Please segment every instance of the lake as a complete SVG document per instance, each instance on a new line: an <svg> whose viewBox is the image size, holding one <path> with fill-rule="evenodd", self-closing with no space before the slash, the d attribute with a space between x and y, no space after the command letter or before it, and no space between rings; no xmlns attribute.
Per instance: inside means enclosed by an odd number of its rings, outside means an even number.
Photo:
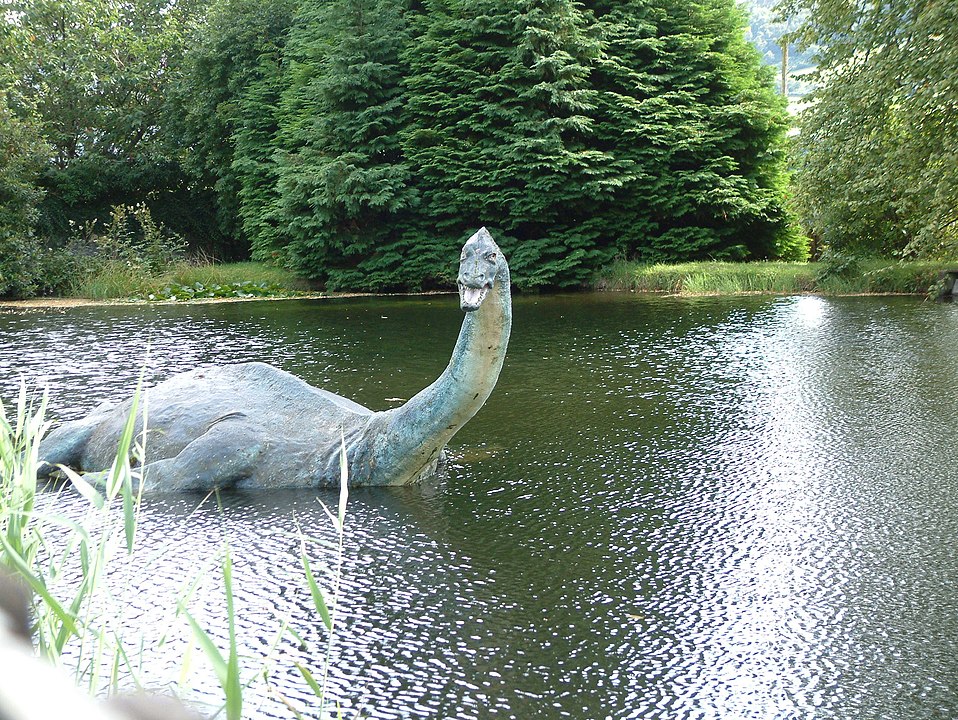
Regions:
<svg viewBox="0 0 958 720"><path fill-rule="evenodd" d="M333 693L346 709L374 718L890 718L958 717L958 307L905 298L742 297L682 299L611 293L515 297L513 336L499 385L484 408L452 441L450 462L437 481L406 488L356 490L349 496L341 610L330 670ZM266 361L374 409L393 407L433 381L447 364L462 317L455 296L23 310L0 309L0 395L10 402L23 379L50 387L52 417L81 417L100 400L128 396L142 371L148 385L203 363ZM326 639L299 567L300 535L332 541L334 532L317 499L334 506L336 493L288 491L225 495L221 506L193 495L144 501L139 566L122 573L129 603L122 620L130 637L170 635L150 656L142 676L152 688L176 684L189 643L171 604L184 585L197 578L193 614L223 640L223 600L217 560L225 542L234 557L240 644L249 674L269 650L285 618L303 639L282 638L270 658L269 683L257 682L246 694L246 715L259 718L290 717L281 699L305 705L312 697L292 663L321 670ZM197 678L182 690L192 701L216 703L215 681L194 652ZM80 512L81 500L69 495L56 500L65 512ZM315 559L333 562L332 551L311 543Z"/></svg>

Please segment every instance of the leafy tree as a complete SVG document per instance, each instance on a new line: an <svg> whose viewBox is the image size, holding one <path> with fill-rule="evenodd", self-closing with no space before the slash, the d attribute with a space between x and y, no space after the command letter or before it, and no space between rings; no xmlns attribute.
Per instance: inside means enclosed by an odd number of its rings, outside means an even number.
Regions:
<svg viewBox="0 0 958 720"><path fill-rule="evenodd" d="M404 98L401 82L404 72L399 56L408 38L397 0L340 0L303 3L287 49L290 81L287 87L280 130L279 197L277 204L280 232L273 242L254 243L254 251L261 258L282 249L289 262L312 277L324 280L332 287L343 286L369 288L407 285L383 269L389 265L390 249L399 234L401 216L416 202L416 193L409 185L410 174L399 144Z"/></svg>
<svg viewBox="0 0 958 720"><path fill-rule="evenodd" d="M927 0L895 0L887 3L841 2L837 0L791 0L784 5L788 13L805 16L800 39L806 44L818 44L819 88L811 97L811 104L802 114L798 153L798 197L802 220L808 230L834 251L941 254L954 251L958 243L958 74L958 35L947 31L958 23L958 5Z"/></svg>
<svg viewBox="0 0 958 720"><path fill-rule="evenodd" d="M0 93L0 296L28 296L34 294L40 271L38 242L32 231L42 193L37 184L39 174L48 157L49 148L41 139L35 125L17 117L9 110L5 93Z"/></svg>
<svg viewBox="0 0 958 720"><path fill-rule="evenodd" d="M41 271L38 260L40 248L33 229L42 192L38 185L39 174L49 158L51 148L41 139L38 120L24 97L18 95L16 69L11 60L17 56L15 27L10 23L0 28L0 55L9 61L0 65L0 296L28 296L34 293ZM20 115L16 114L10 107L20 107Z"/></svg>
<svg viewBox="0 0 958 720"><path fill-rule="evenodd" d="M12 109L22 117L35 112L41 133L53 151L42 182L47 191L40 225L45 235L66 235L66 220L105 214L117 201L173 192L183 177L163 146L160 129L171 65L175 65L181 49L183 21L191 6L166 0L4 0L1 4L6 21L3 59L15 76L10 95Z"/></svg>
<svg viewBox="0 0 958 720"><path fill-rule="evenodd" d="M238 184L237 202L242 238L254 251L272 242L276 231L276 221L273 210L276 199L277 168L274 159L276 148L275 136L278 129L277 110L282 91L281 45L271 45L260 54L253 78L238 97L236 104L238 124L233 135L234 150L230 169Z"/></svg>
<svg viewBox="0 0 958 720"><path fill-rule="evenodd" d="M658 25L664 51L652 68L663 86L657 97L668 102L677 119L681 138L669 148L668 188L655 199L663 231L652 246L673 259L708 256L735 259L778 257L795 258L804 254L803 244L791 228L785 207L787 180L785 164L785 135L788 125L784 98L775 94L771 70L761 65L755 48L743 38L745 22L741 9L728 0L706 0L690 3L664 4L668 11Z"/></svg>
<svg viewBox="0 0 958 720"><path fill-rule="evenodd" d="M62 168L81 157L93 154L127 159L145 151L155 137L163 96L159 89L163 83L175 20L179 17L166 0L141 0L131 3L108 0L16 0L3 2L4 10L14 21L11 30L17 34L19 57L15 58L18 78L17 91L36 108L44 134L52 146L55 166Z"/></svg>

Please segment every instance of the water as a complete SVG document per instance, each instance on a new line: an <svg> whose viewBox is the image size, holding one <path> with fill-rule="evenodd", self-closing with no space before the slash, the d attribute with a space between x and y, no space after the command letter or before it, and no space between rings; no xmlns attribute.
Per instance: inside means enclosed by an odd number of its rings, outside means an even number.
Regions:
<svg viewBox="0 0 958 720"><path fill-rule="evenodd" d="M499 386L484 409L452 442L453 461L439 482L411 488L354 491L350 499L341 624L333 651L332 690L345 706L373 718L942 718L958 716L958 427L956 413L958 307L900 298L781 298L669 299L607 294L516 298L514 333ZM434 380L447 361L462 317L451 295L428 298L0 311L0 394L12 399L21 376L49 384L54 411L62 418L80 417L100 399L127 396L142 369L149 384L201 363L265 360L378 410L393 406ZM171 606L185 581L202 576L191 607L222 638L222 593L215 560L225 540L235 558L241 649L250 658L268 653L280 621L289 618L306 645L282 638L271 657L271 690L260 683L247 693L247 714L261 718L289 716L277 695L307 705L311 697L292 662L321 668L325 637L302 579L299 534L332 541L332 530L312 491L227 496L221 509L188 496L147 501L142 524L144 566L126 569L128 632L169 630L170 640L155 651L146 672L153 687L176 682L186 645ZM185 691L194 700L215 700L215 681ZM333 559L329 549L309 545L317 561Z"/></svg>

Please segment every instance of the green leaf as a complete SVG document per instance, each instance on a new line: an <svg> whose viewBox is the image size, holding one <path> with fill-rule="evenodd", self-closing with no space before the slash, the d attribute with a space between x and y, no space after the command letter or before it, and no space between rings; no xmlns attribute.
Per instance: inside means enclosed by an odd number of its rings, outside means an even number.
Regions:
<svg viewBox="0 0 958 720"><path fill-rule="evenodd" d="M62 465L57 465L58 469L65 474L79 494L86 499L98 510L102 510L105 503L103 496L89 483L80 475L70 468Z"/></svg>
<svg viewBox="0 0 958 720"><path fill-rule="evenodd" d="M295 665L301 674L316 697L322 702L323 696L323 690L310 671L304 666L296 661Z"/></svg>
<svg viewBox="0 0 958 720"><path fill-rule="evenodd" d="M322 591L315 579L308 557L306 553L304 544L301 554L301 562L303 566L309 589L311 593L314 605L328 631L332 629L332 620Z"/></svg>
<svg viewBox="0 0 958 720"><path fill-rule="evenodd" d="M234 599L232 581L232 562L228 547L224 553L223 572L227 606L227 612L229 639L229 654L226 671L226 681L223 688L226 696L226 707L228 720L242 720L242 689L240 679L239 664L236 639Z"/></svg>
<svg viewBox="0 0 958 720"><path fill-rule="evenodd" d="M214 671L221 686L225 689L228 684L229 672L227 662L223 657L220 651L207 633L198 623L188 611L184 609L182 613L190 626L196 639L204 653L211 663Z"/></svg>

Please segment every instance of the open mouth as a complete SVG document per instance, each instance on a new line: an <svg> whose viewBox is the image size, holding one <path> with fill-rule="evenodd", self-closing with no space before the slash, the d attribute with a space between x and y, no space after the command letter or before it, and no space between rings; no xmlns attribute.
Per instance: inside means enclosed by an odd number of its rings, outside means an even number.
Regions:
<svg viewBox="0 0 958 720"><path fill-rule="evenodd" d="M459 284L460 303L461 309L466 312L471 312L477 310L481 305L489 291L489 286L475 287Z"/></svg>

